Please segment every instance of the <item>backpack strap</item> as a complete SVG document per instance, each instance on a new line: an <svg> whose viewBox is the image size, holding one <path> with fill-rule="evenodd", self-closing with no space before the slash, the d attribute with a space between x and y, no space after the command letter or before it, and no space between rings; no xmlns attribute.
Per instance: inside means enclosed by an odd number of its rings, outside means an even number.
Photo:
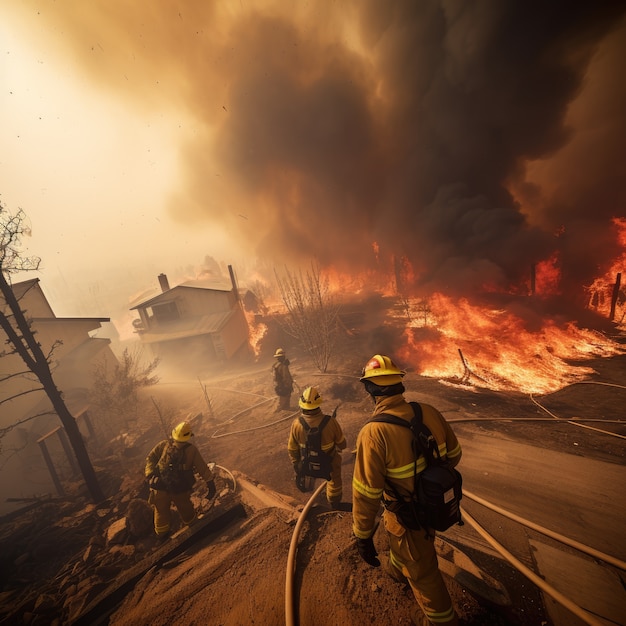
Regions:
<svg viewBox="0 0 626 626"><path fill-rule="evenodd" d="M411 423L417 419L421 422L421 408L418 403L418 412L414 409L414 414L418 413L419 417L415 415L410 424L406 420L391 414L385 413L381 413L370 419L370 422L386 423L401 426L411 431L412 435L412 448L414 455L414 482L413 491L415 494L417 487L417 477L415 474L417 467L417 459L420 453L419 447ZM397 487L385 477L385 485L393 495L398 502L405 502L410 496L409 492L405 495L401 494ZM390 503L383 497L383 502L386 508Z"/></svg>
<svg viewBox="0 0 626 626"><path fill-rule="evenodd" d="M316 426L317 431L321 432L330 420L331 416L325 415L317 428ZM307 436L311 428L302 415L300 415L299 418L300 423L303 427Z"/></svg>
<svg viewBox="0 0 626 626"><path fill-rule="evenodd" d="M437 442L430 430L423 422L423 412L420 404L416 402L409 402L414 411L414 417L411 421L410 427L415 437L416 441L422 452L428 464L441 464L442 461Z"/></svg>
<svg viewBox="0 0 626 626"><path fill-rule="evenodd" d="M380 422L398 425L409 429L413 436L413 450L415 454L415 465L420 454L424 456L427 465L435 464L440 465L445 463L441 458L437 442L431 432L423 421L423 412L421 406L418 402L410 402L414 415L410 422L396 416L386 413L382 413L369 420L372 422ZM387 482L394 492L394 488L391 483ZM417 482L417 475L414 480Z"/></svg>

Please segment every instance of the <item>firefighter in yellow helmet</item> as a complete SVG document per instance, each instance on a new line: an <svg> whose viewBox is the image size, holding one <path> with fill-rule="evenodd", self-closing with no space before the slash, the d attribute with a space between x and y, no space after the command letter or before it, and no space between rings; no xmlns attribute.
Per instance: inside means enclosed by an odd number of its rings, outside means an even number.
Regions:
<svg viewBox="0 0 626 626"><path fill-rule="evenodd" d="M272 370L275 392L278 397L278 404L277 411L290 409L290 402L293 389L293 379L289 368L290 362L283 348L278 348L274 355L275 361L272 367Z"/></svg>
<svg viewBox="0 0 626 626"><path fill-rule="evenodd" d="M373 540L376 524L375 520L381 501L392 501L394 496L387 484L392 483L400 493L413 493L415 473L421 471L420 464L415 462L409 430L389 423L369 421L362 428L357 437L355 465L353 475L353 529L359 554L367 564L377 567L380 563ZM441 626L456 626L459 622L439 568L434 545L434 529L409 530L395 513L385 508L382 519L389 538L390 553L386 569L394 578L410 584L417 601L429 622ZM390 357L377 354L366 363L360 380L375 403L372 418L384 413L410 421L414 415L413 407L404 399L405 386L401 383L405 373L399 369ZM453 467L461 459L461 448L454 433L439 411L430 405L420 403L424 423L436 439L442 458L446 458ZM415 624L422 624L422 617L417 609L411 616Z"/></svg>
<svg viewBox="0 0 626 626"><path fill-rule="evenodd" d="M316 387L310 386L305 389L299 399L301 415L292 422L288 443L288 453L296 475L296 484L303 491L305 476L309 476L326 479L326 497L332 509L337 510L342 508L341 500L342 496L341 451L346 448L346 440L340 425L334 415L326 415L321 411L322 398Z"/></svg>
<svg viewBox="0 0 626 626"><path fill-rule="evenodd" d="M185 525L191 525L197 521L197 513L191 501L191 495L197 472L207 483L207 496L210 500L215 496L216 488L212 472L199 451L189 440L194 436L189 422L183 421L172 430L171 437L158 443L147 456L145 466L145 477L150 487L149 502L154 510L154 525L156 536L163 540L169 536L171 519L170 506L173 503Z"/></svg>

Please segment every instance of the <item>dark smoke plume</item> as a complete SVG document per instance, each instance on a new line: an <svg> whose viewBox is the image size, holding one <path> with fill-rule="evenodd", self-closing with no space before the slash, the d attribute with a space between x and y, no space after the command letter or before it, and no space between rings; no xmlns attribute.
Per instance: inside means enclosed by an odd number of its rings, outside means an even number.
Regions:
<svg viewBox="0 0 626 626"><path fill-rule="evenodd" d="M559 251L564 285L578 291L612 261L618 250L611 218L625 214L624 41L624 2L461 0L357 0L337 3L241 2L131 3L111 0L105 3L53 3L32 8L29 19L45 20L100 87L125 93L139 106L178 116L190 133L183 155L187 184L171 202L173 215L197 228L197 222L224 224L257 255L280 263L312 260L352 271L370 269L378 262L371 245L376 242L382 259L406 255L424 286L455 292L481 287L509 289L523 281L531 265ZM584 150L579 138L594 136Z"/></svg>

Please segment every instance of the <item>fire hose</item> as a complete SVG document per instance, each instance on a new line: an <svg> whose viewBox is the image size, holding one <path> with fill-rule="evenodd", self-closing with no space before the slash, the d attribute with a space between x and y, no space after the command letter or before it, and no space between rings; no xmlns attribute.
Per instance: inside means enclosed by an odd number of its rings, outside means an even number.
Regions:
<svg viewBox="0 0 626 626"><path fill-rule="evenodd" d="M464 509L463 514L463 519L469 523L475 530L511 564L539 588L590 626L603 626L604 622L598 619L548 584L539 576L522 563L507 550L494 538L471 516Z"/></svg>
<svg viewBox="0 0 626 626"><path fill-rule="evenodd" d="M538 532L554 539L579 551L626 571L626 562L562 535L506 510L464 489L462 495L482 505L491 510Z"/></svg>
<svg viewBox="0 0 626 626"><path fill-rule="evenodd" d="M293 585L295 570L295 559L300 531L308 513L316 497L325 489L326 481L323 481L311 496L301 512L293 532L289 550L286 572L285 601L285 616L286 626L295 626L297 623L294 605L294 590Z"/></svg>

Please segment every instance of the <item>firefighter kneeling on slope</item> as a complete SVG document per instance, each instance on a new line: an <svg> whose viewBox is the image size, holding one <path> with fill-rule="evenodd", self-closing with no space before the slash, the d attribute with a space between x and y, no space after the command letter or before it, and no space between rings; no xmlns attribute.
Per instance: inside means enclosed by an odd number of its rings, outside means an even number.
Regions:
<svg viewBox="0 0 626 626"><path fill-rule="evenodd" d="M304 390L299 400L301 415L292 422L288 444L288 453L296 475L296 484L300 490L305 491L305 476L326 479L326 499L334 510L342 510L341 450L346 448L346 440L340 425L334 416L324 415L321 410L322 398L317 389L311 386Z"/></svg>
<svg viewBox="0 0 626 626"><path fill-rule="evenodd" d="M435 530L423 527L413 530L390 507L395 498L394 491L410 493L414 491L416 474L426 469L424 458L416 459L412 447L412 436L407 428L377 420L384 414L397 417L409 423L415 414L413 408L404 398L405 389L401 378L405 375L388 356L374 355L365 366L360 380L375 403L372 417L362 428L357 437L356 456L353 477L353 532L356 538L358 553L365 562L374 567L381 566L372 538L377 527L376 518L382 498L385 505L383 519L390 546L389 560L385 568L397 581L408 582L429 623L441 626L457 626L459 622L439 568L434 543ZM428 404L420 403L423 423L431 432L441 455L453 468L461 459L461 447L452 429L438 410ZM424 624L423 617L415 608L410 616L415 624Z"/></svg>
<svg viewBox="0 0 626 626"><path fill-rule="evenodd" d="M172 430L171 438L160 442L151 450L146 459L145 476L150 488L148 501L154 509L154 527L157 537L164 539L169 536L171 517L170 504L174 504L184 524L190 526L197 521L197 513L191 501L191 495L197 472L207 483L207 498L212 499L215 495L216 490L213 473L196 447L188 441L194 436L189 422L183 421Z"/></svg>

